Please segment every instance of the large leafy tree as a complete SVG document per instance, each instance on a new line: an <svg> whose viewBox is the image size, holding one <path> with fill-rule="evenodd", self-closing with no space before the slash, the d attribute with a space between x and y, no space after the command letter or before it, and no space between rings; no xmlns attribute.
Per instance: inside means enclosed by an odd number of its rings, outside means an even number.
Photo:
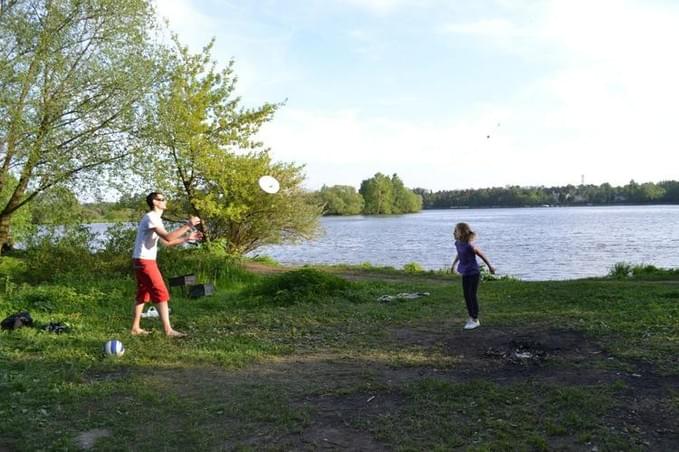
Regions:
<svg viewBox="0 0 679 452"><path fill-rule="evenodd" d="M365 204L363 210L364 214L395 214L412 213L420 211L422 207L422 196L407 188L397 174L393 174L391 178L381 173L377 173L372 178L362 181L359 193L363 196Z"/></svg>
<svg viewBox="0 0 679 452"><path fill-rule="evenodd" d="M147 0L16 0L5 3L0 15L0 191L5 192L13 177L16 183L0 205L0 247L10 241L10 220L15 213L41 193L63 184L81 182L88 190L99 184L86 185L86 176L96 174L97 178L105 173L104 167L121 161L135 149L135 138L139 121L140 102L153 82L155 73L149 45L148 32L153 25L153 12Z"/></svg>
<svg viewBox="0 0 679 452"><path fill-rule="evenodd" d="M36 228L33 224L31 212L27 209L21 209L12 215L9 226L11 228L13 240L21 241L34 232ZM9 175L0 193L0 204L6 204L8 200L13 193L17 184L17 180L11 175ZM9 247L10 243L6 243L4 247Z"/></svg>
<svg viewBox="0 0 679 452"><path fill-rule="evenodd" d="M211 59L212 41L198 53L192 53L175 38L173 47L167 49L170 68L167 80L160 85L154 99L155 105L150 121L154 126L149 136L152 152L145 161L152 164L146 179L162 190L174 193L181 209L186 209L202 218L207 241L222 244L231 253L245 253L263 245L312 236L317 227L320 210L311 203L301 188L303 176L301 167L289 164L273 163L263 145L254 138L263 124L271 120L280 104L267 103L257 108L240 107L240 98L234 95L236 81L233 59L220 71ZM267 195L258 188L257 181L259 177L268 173L279 179L283 189L276 195ZM138 168L144 168L144 162L140 162Z"/></svg>
<svg viewBox="0 0 679 452"><path fill-rule="evenodd" d="M365 202L364 207L364 213L369 214L391 214L393 206L393 189L391 181L389 177L381 173L376 173L372 178L362 181L359 192L363 197Z"/></svg>
<svg viewBox="0 0 679 452"><path fill-rule="evenodd" d="M397 174L393 174L391 179L393 196L393 206L392 213L398 214L399 213L412 213L420 211L422 208L422 197L406 187Z"/></svg>
<svg viewBox="0 0 679 452"><path fill-rule="evenodd" d="M318 231L321 208L302 187L303 178L302 167L290 163L272 162L267 151L252 151L243 155L218 152L219 158L211 158L199 163L206 185L195 192L192 202L204 217L210 234L217 244L231 254L245 254L265 245L297 241L314 237ZM260 175L273 175L280 183L280 192L273 194L264 193L258 186L257 181Z"/></svg>
<svg viewBox="0 0 679 452"><path fill-rule="evenodd" d="M354 187L345 185L336 185L329 187L324 185L316 195L319 199L319 203L323 205L323 213L327 215L356 215L362 212L364 204L363 197L358 193Z"/></svg>

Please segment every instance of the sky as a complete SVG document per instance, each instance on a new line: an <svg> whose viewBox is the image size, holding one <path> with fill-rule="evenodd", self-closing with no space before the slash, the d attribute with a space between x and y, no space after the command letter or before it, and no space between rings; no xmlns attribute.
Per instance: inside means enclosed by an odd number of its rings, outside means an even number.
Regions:
<svg viewBox="0 0 679 452"><path fill-rule="evenodd" d="M157 12L192 50L197 51L215 37L214 58L221 66L234 59L238 93L244 106L253 107L268 102L286 102L259 134L275 160L305 165L306 187L315 191L323 185L355 185L377 173L398 174L407 187L443 190L505 186L550 186L610 183L614 185L679 179L679 60L675 55L679 34L679 2L670 0L289 0L157 0Z"/></svg>

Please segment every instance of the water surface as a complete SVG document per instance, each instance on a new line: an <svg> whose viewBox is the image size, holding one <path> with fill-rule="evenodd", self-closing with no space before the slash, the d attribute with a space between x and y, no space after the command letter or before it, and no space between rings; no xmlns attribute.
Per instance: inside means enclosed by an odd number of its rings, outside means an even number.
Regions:
<svg viewBox="0 0 679 452"><path fill-rule="evenodd" d="M400 216L371 216L325 217L321 220L324 233L321 238L298 245L271 246L260 249L254 254L265 254L284 264L332 264L339 263L384 265L399 268L410 262L416 262L426 269L448 268L455 254L451 232L456 222L467 221L478 234L477 244L486 254L501 274L507 274L526 280L554 280L606 275L615 263L652 264L661 267L679 267L679 206L615 206L608 207L521 208L428 210L420 213Z"/></svg>

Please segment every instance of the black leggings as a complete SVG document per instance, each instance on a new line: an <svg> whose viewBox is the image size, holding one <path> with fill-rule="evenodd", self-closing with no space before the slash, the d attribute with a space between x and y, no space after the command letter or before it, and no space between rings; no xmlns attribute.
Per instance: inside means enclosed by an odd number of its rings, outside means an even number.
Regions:
<svg viewBox="0 0 679 452"><path fill-rule="evenodd" d="M463 275L462 278L463 291L468 313L471 318L478 319L479 309L477 294L480 278L480 274L475 274L473 275Z"/></svg>

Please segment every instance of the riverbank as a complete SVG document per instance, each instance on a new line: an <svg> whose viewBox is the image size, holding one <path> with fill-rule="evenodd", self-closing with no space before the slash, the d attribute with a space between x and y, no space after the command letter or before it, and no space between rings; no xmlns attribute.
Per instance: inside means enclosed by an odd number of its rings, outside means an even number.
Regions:
<svg viewBox="0 0 679 452"><path fill-rule="evenodd" d="M57 334L26 327L0 336L0 386L9 396L0 408L0 449L23 450L94 447L98 450L126 449L147 450L317 449L408 450L467 448L482 450L515 449L670 449L679 442L675 420L679 414L679 287L675 281L585 280L551 282L487 281L480 288L482 327L475 331L462 331L465 315L459 280L447 274L430 277L402 272L347 269L334 273L306 268L295 271L257 264L257 274L225 263L212 296L190 300L173 287L172 316L175 327L190 334L185 340L165 339L156 320L144 320L152 335L134 338L127 333L134 284L128 275L92 277L85 282L65 277L25 287L2 266L5 289L0 298L0 313L5 315L20 308L29 309L39 326L55 320L71 326L67 333ZM101 352L102 343L116 337L126 345L125 356L107 359ZM203 264L201 279L212 269L203 257L175 267L178 272ZM429 293L414 300L378 301L379 296L406 293Z"/></svg>

